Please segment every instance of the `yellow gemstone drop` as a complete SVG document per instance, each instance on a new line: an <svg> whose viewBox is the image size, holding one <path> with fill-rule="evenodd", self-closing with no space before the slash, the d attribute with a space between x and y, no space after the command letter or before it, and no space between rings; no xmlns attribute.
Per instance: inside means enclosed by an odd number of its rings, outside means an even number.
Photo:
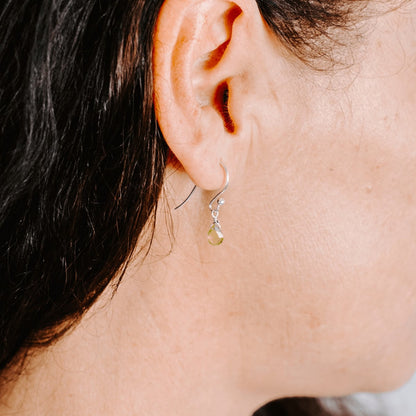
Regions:
<svg viewBox="0 0 416 416"><path fill-rule="evenodd" d="M210 244L215 246L219 245L223 242L224 238L223 234L220 227L218 223L213 223L208 232L208 240Z"/></svg>

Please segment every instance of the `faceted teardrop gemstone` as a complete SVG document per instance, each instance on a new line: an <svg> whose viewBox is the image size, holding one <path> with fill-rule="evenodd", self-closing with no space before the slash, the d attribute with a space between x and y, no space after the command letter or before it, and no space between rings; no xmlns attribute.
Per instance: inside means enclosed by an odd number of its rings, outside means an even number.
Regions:
<svg viewBox="0 0 416 416"><path fill-rule="evenodd" d="M208 240L210 244L215 246L219 245L223 242L224 238L220 225L217 223L213 223L208 232Z"/></svg>

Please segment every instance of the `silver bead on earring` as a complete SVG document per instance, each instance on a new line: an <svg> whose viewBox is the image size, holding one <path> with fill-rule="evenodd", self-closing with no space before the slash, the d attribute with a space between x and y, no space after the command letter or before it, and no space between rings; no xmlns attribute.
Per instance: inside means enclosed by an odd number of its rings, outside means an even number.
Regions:
<svg viewBox="0 0 416 416"><path fill-rule="evenodd" d="M222 231L221 226L218 219L220 207L225 204L225 200L223 198L219 198L225 191L228 187L229 183L229 173L227 169L221 161L220 163L224 170L225 174L225 184L222 190L217 194L213 197L209 204L209 208L213 219L213 222L208 232L208 242L213 246L219 245L223 242L224 238ZM216 202L216 208L213 207L214 202Z"/></svg>
<svg viewBox="0 0 416 416"><path fill-rule="evenodd" d="M229 173L227 169L221 161L220 164L224 170L225 174L225 184L222 190L214 196L211 200L209 204L209 209L210 209L213 222L208 232L208 242L212 245L216 246L221 244L223 242L224 238L222 231L221 226L218 219L220 207L225 204L225 200L223 198L219 198L225 191L229 185ZM182 207L190 198L196 189L196 184L191 192L185 200L179 205L174 209L176 210ZM216 206L214 209L213 205L216 201Z"/></svg>

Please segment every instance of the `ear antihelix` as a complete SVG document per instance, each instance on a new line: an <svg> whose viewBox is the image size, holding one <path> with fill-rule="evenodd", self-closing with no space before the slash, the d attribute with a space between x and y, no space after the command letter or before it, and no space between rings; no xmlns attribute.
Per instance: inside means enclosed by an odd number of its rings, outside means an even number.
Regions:
<svg viewBox="0 0 416 416"><path fill-rule="evenodd" d="M215 67L220 61L226 51L231 39L233 27L235 20L243 13L240 7L234 4L231 5L223 15L221 19L221 25L223 26L220 32L224 32L225 37L222 37L223 41L218 42L218 46L215 47L206 54L203 59L203 68L207 70Z"/></svg>

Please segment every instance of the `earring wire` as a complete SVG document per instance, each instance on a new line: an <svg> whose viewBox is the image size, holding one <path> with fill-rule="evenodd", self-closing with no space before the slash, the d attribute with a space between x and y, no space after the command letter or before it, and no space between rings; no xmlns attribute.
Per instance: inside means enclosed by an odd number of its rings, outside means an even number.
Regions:
<svg viewBox="0 0 416 416"><path fill-rule="evenodd" d="M227 169L222 162L221 160L220 163L223 168L225 172L226 180L225 179L225 184L222 190L213 197L209 204L209 208L212 212L214 210L212 206L212 205L216 199L220 197L227 189L229 185L229 173ZM219 202L222 200L218 199L217 203L218 205L222 205L224 202L225 201Z"/></svg>
<svg viewBox="0 0 416 416"><path fill-rule="evenodd" d="M220 160L220 164L223 168L225 172L226 176L225 184L224 187L219 193L214 196L210 202L209 207L212 211L212 205L217 198L224 193L227 188L228 188L229 182L229 173L227 169L224 164ZM196 185L195 185L190 193L184 201L176 207L173 209L176 210L180 208L190 199L197 187Z"/></svg>
<svg viewBox="0 0 416 416"><path fill-rule="evenodd" d="M176 210L182 207L191 197L195 190L196 190L197 186L195 185L192 190L190 194L188 196L181 204L174 208L174 210Z"/></svg>

